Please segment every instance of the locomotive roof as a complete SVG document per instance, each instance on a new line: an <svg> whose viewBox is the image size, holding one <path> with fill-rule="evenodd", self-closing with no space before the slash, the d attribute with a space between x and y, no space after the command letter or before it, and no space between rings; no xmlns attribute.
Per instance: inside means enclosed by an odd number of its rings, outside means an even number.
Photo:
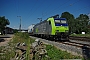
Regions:
<svg viewBox="0 0 90 60"><path fill-rule="evenodd" d="M55 20L59 20L57 19L62 20L66 20L66 18L54 18Z"/></svg>
<svg viewBox="0 0 90 60"><path fill-rule="evenodd" d="M45 21L42 21L36 24L37 25L38 25L42 23L47 21L48 20L43 20Z"/></svg>
<svg viewBox="0 0 90 60"><path fill-rule="evenodd" d="M55 20L66 20L66 18L54 18ZM46 22L48 20L48 18L46 20L40 22L40 23L37 23L36 25L42 24L41 23ZM52 17L53 18L53 17Z"/></svg>

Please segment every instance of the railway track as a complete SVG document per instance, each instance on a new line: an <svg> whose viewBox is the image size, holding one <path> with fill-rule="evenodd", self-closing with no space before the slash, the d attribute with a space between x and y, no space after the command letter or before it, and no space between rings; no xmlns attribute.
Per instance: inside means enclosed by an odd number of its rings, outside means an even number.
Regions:
<svg viewBox="0 0 90 60"><path fill-rule="evenodd" d="M82 43L77 41L73 42L74 41L63 42L55 40L52 41L57 42L58 42L62 44L73 45L71 46L83 47L83 46L88 47L90 48L90 45L86 43ZM82 41L86 42L83 40L82 40ZM84 38L84 37L83 36L83 38ZM50 41L51 41L51 40L50 39Z"/></svg>
<svg viewBox="0 0 90 60"><path fill-rule="evenodd" d="M84 46L85 47L90 49L90 45L86 44L85 44L74 42L68 41L70 42L58 42L60 43L70 45L75 46L81 48Z"/></svg>
<svg viewBox="0 0 90 60"><path fill-rule="evenodd" d="M90 50L90 45L86 43L82 43L77 41L73 42L73 41L64 42L58 41L53 40L55 42L62 44L70 45L75 46L81 48L84 46L85 47L89 48ZM50 41L51 41L51 40L47 40Z"/></svg>
<svg viewBox="0 0 90 60"><path fill-rule="evenodd" d="M77 40L90 42L90 38L88 37L82 37L70 36L69 39L73 40Z"/></svg>
<svg viewBox="0 0 90 60"><path fill-rule="evenodd" d="M63 45L65 48L64 49L68 50L68 51L71 51L72 54L74 52L74 53L78 53L76 55L79 54L79 56L82 56L85 60L89 60L90 59L90 45L87 44L78 43L78 42L72 42L70 41L70 42L58 42L62 44L65 44L65 45ZM62 47L61 48L63 49ZM66 46L65 45L66 45ZM71 48L70 47L71 47ZM68 49L69 48L69 49Z"/></svg>
<svg viewBox="0 0 90 60"><path fill-rule="evenodd" d="M39 38L41 41L47 44L49 44L53 45L58 48L62 50L66 51L74 55L82 56L83 57L87 60L89 57L90 59L90 45L88 44L84 44L82 43L69 41L67 42L53 41L40 38ZM38 37L33 37L36 39Z"/></svg>

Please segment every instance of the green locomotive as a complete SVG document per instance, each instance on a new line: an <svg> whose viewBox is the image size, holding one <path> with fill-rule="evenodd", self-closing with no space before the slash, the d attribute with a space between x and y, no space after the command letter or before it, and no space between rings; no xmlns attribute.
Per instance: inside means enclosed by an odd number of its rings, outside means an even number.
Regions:
<svg viewBox="0 0 90 60"><path fill-rule="evenodd" d="M57 16L53 16L49 18L48 19L43 21L39 23L34 26L33 34L37 36L48 38L54 38L60 40L65 39L63 40L68 40L69 36L69 30L67 20L64 18L60 18Z"/></svg>

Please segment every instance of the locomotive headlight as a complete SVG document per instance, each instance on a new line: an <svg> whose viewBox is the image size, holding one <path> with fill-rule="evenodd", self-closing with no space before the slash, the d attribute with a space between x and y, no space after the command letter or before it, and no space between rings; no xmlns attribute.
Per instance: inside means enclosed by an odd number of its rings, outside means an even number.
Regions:
<svg viewBox="0 0 90 60"><path fill-rule="evenodd" d="M56 32L59 32L59 30L56 30Z"/></svg>

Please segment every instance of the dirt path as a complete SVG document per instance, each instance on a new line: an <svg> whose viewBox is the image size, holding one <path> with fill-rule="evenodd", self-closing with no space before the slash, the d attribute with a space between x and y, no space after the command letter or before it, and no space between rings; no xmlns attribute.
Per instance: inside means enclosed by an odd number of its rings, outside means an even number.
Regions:
<svg viewBox="0 0 90 60"><path fill-rule="evenodd" d="M8 45L8 41L9 43L12 38L13 37L7 37L5 38L0 38L0 47L3 46L7 46Z"/></svg>
<svg viewBox="0 0 90 60"><path fill-rule="evenodd" d="M13 38L2 38L4 39L0 39L1 40L3 41L0 41L0 47L3 46L7 46L9 41Z"/></svg>

